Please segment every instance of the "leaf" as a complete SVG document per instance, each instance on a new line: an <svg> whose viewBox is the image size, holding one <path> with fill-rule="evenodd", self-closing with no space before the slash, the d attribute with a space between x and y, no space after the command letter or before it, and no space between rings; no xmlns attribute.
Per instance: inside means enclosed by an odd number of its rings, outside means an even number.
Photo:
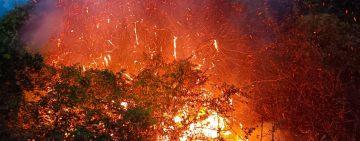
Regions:
<svg viewBox="0 0 360 141"><path fill-rule="evenodd" d="M3 54L3 58L8 59L10 59L10 54Z"/></svg>

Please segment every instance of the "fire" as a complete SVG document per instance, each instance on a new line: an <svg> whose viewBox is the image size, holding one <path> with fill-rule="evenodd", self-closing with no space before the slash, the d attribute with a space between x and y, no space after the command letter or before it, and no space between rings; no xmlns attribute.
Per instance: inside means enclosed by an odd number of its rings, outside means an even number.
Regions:
<svg viewBox="0 0 360 141"><path fill-rule="evenodd" d="M210 73L217 73L214 68L217 64L225 66L219 59L223 53L219 51L218 40L223 42L227 37L222 30L226 29L228 20L222 21L223 15L216 15L208 16L200 11L211 13L209 6L205 6L198 5L200 8L193 7L185 2L178 1L161 3L151 2L137 2L129 0L122 1L112 0L104 2L96 2L89 0L84 0L88 3L84 4L81 0L76 0L72 1L63 1L64 5L65 14L62 20L62 27L64 36L59 37L56 48L53 48L49 43L47 64L57 64L70 65L79 62L83 65L84 72L88 68L110 69L116 72L126 68L127 72L122 74L131 81L135 80L130 75L141 71L142 63L142 53L151 54L151 60L154 54L161 54L170 61L175 60L168 58L185 59L193 55L192 62L199 65L195 69L203 70L211 69ZM210 116L203 120L192 124L189 132L205 134L207 137L214 138L218 136L217 130L225 128L227 119L220 116L213 112ZM72 6L80 6L85 7L77 12ZM182 120L177 115L173 120L178 123ZM129 104L123 101L121 104L126 108ZM173 9L162 8L162 6L173 7ZM226 45L221 43L221 49ZM216 5L214 1L209 4ZM200 127L205 128L200 131Z"/></svg>

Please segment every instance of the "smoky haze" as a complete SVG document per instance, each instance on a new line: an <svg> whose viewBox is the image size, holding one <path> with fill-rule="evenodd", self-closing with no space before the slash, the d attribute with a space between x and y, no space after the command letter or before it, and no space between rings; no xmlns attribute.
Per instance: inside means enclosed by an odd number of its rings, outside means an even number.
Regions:
<svg viewBox="0 0 360 141"><path fill-rule="evenodd" d="M60 7L57 1L51 0L38 0L36 4L33 16L27 24L22 28L21 33L22 37L27 43L31 50L35 52L40 52L43 45L52 37L60 36L60 32L62 32L61 22L64 12L64 7ZM239 28L237 30L242 31L244 34L249 33L263 32L264 28L259 26L262 20L258 13L267 7L264 5L262 0L249 1L247 0L232 0L228 1L219 1L219 3L225 3L232 4L239 3L245 5L243 10L250 13L243 14L239 17L234 17L237 15L227 15L227 18L237 19L241 22L231 23L231 24L235 25L231 28ZM284 15L288 12L288 8L290 3L289 0L284 1L269 1L269 6L273 9L267 17L277 18L281 20L283 19L283 16L277 16L280 15ZM201 10L209 6L208 1L198 1L193 2L181 1L173 1L179 3L176 9L184 9L188 8L193 9L197 12L202 12ZM261 38L268 38L265 40L272 40L270 35L261 33ZM172 11L175 7L159 7L165 10ZM181 15L181 10L179 11L180 15L173 15L176 16L183 17L187 15ZM139 20L145 17L134 17L135 20ZM139 13L139 11L131 11L134 13ZM126 0L122 0L123 3L126 3ZM142 5L141 8L145 8L145 5ZM161 1L155 2L153 3L161 3ZM87 2L84 0L84 6ZM216 8L213 4L212 8ZM99 2L105 2L105 0ZM34 1L30 1L31 4ZM257 36L256 34L251 36Z"/></svg>
<svg viewBox="0 0 360 141"><path fill-rule="evenodd" d="M61 19L63 15L63 9L59 7L56 5L56 1L50 0L40 0L35 4L33 16L31 18L23 27L20 31L21 36L30 48L32 52L41 52L41 47L53 36L59 36Z"/></svg>

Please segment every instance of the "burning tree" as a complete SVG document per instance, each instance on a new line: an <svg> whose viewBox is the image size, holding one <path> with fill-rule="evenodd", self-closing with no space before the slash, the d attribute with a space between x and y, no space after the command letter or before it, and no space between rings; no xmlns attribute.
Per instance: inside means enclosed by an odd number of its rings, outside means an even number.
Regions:
<svg viewBox="0 0 360 141"><path fill-rule="evenodd" d="M89 69L84 71L82 67L78 65L57 69L50 67L42 72L43 79L47 85L41 88L46 94L35 93L35 96L41 99L30 101L24 104L19 115L20 121L17 128L19 128L19 135L23 135L26 139L85 140L108 140L112 139L119 140L134 140L157 139L178 140L217 138L221 137L229 129L225 129L226 121L225 117L235 109L232 106L232 98L235 94L247 96L232 86L215 84L208 81L209 76L203 71L196 69L196 66L185 60L174 61L173 63L165 63L161 56L157 56L149 60L146 66L138 75L126 74L124 69L116 74L108 70ZM217 119L216 123L207 119Z"/></svg>
<svg viewBox="0 0 360 141"><path fill-rule="evenodd" d="M0 99L1 113L1 127L8 130L1 130L1 135L9 139L90 140L163 140L220 139L235 134L231 139L245 139L252 133L264 128L261 119L267 124L272 124L270 133L274 134L279 128L289 130L294 138L320 140L347 140L356 139L359 116L357 108L359 82L358 39L356 20L355 6L348 6L349 10L336 7L335 12L339 11L346 14L330 15L317 13L335 13L330 1L322 0L301 1L295 2L293 13L280 14L278 19L283 16L292 15L286 20L277 22L276 26L272 27L271 6L260 5L261 1L202 1L198 0L178 1L174 0L141 2L132 0L60 0L50 4L39 0L26 4L31 8L17 9L0 21L1 51L1 95ZM29 50L25 51L23 41L17 33L24 22L28 24L22 30L27 44L34 46L33 42L40 40L36 33L43 34L42 30L32 31L37 20L51 17L56 26L50 28L51 36L41 50L45 60L43 65L41 55L30 55ZM26 11L46 3L56 10L40 14ZM220 82L224 81L238 84L241 89ZM253 92L250 96L245 92L249 87ZM255 138L263 138L262 130ZM47 27L52 24L43 24Z"/></svg>

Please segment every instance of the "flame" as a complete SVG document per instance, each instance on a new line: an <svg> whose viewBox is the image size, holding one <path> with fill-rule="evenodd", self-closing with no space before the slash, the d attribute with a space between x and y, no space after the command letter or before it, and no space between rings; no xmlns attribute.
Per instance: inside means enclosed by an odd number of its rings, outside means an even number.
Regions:
<svg viewBox="0 0 360 141"><path fill-rule="evenodd" d="M161 53L165 58L185 59L192 55L195 56L190 60L195 64L199 64L194 68L199 70L214 68L216 63L217 66L226 66L220 60L222 52L226 44L224 40L227 35L224 35L222 30L219 34L219 29L224 30L223 26L229 26L225 23L221 23L222 15L214 15L210 17L206 17L204 13L196 14L197 9L190 7L191 5L172 2L164 2L165 5L176 7L177 10L167 11L154 3L146 1L137 2L125 0L127 3L122 3L116 0L109 0L109 2L97 3L90 0L73 0L69 6L65 10L65 14L62 25L64 35L57 40L57 49L51 46L56 46L56 41L49 41L55 43L49 44L47 64L59 64L70 65L79 62L84 65L83 70L87 68L111 69L114 71L119 71L124 68L128 71L122 74L131 81L134 79L128 74L135 74L140 71L143 63L140 58L143 52L150 53L153 60L155 54ZM191 125L190 131L208 134L208 137L214 137L218 134L212 128L224 128L226 119L213 112L208 118L201 122ZM80 12L76 12L72 6L78 4L79 1L85 1L89 3L84 5ZM198 130L198 126L203 126L204 122L209 122L208 126L204 126L207 130ZM211 9L205 8L198 10L212 13ZM126 108L129 104L125 102L120 104ZM141 3L147 7L136 6L136 3ZM180 117L175 117L174 121L179 123ZM221 41L221 50L219 50L218 41ZM89 9L98 9L93 11L89 14ZM162 20L162 16L166 17L168 20ZM214 69L209 73L216 73ZM180 12L174 15L178 9ZM161 14L158 18L155 14ZM196 20L197 19L204 19L204 21ZM182 6L187 7L181 10ZM209 21L215 21L213 24ZM155 75L159 74L156 71ZM183 16L176 16L178 14ZM212 95L205 95L209 97ZM176 39L181 38L181 40Z"/></svg>

